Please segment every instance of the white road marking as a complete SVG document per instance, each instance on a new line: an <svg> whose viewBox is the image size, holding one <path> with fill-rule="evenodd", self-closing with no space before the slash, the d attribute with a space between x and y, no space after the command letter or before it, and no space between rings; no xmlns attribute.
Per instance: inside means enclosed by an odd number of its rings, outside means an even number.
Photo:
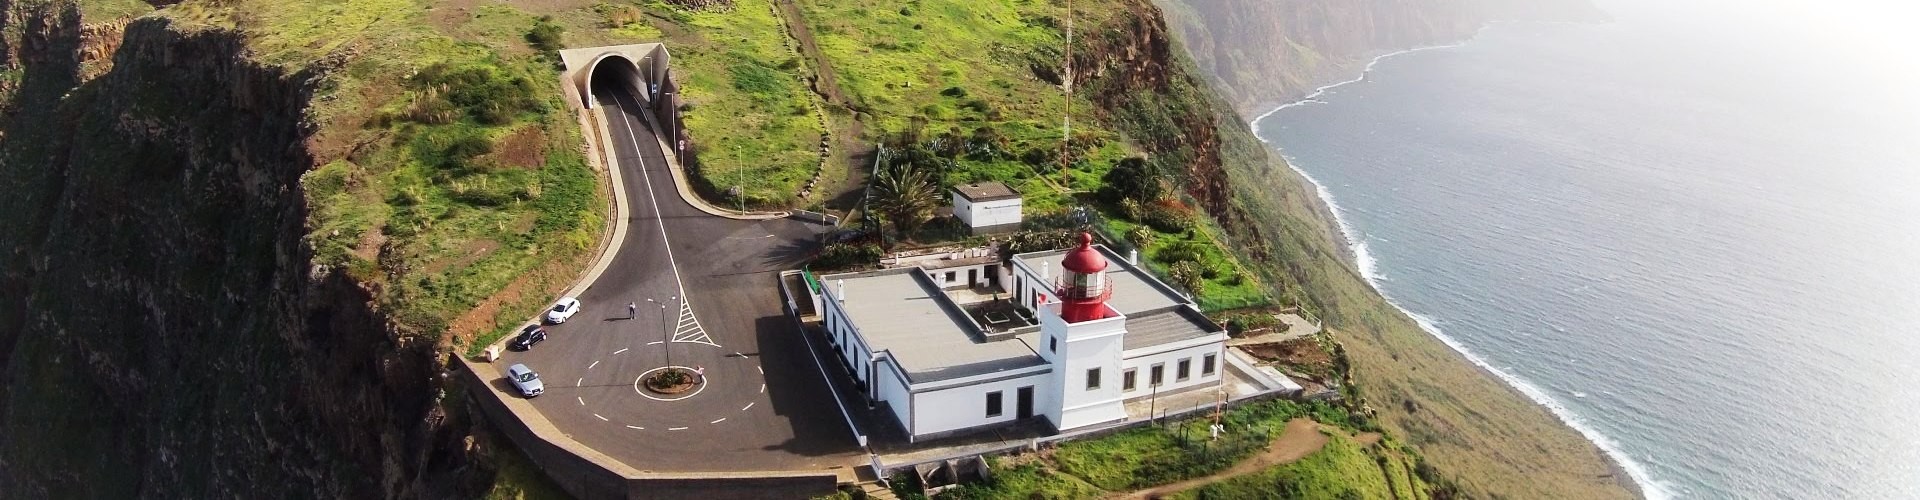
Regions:
<svg viewBox="0 0 1920 500"><path fill-rule="evenodd" d="M766 386L763 382L760 387L760 393L764 393L766 388Z"/></svg>
<svg viewBox="0 0 1920 500"><path fill-rule="evenodd" d="M750 402L741 409L741 411L745 411L751 408L755 404L754 402Z"/></svg>
<svg viewBox="0 0 1920 500"><path fill-rule="evenodd" d="M675 278L679 297L687 297L679 271L676 260L671 249L670 240L667 233L651 180L643 159L638 162L646 186L650 204L656 219L656 225L662 237L663 246L669 259L670 268ZM628 133L630 142L637 149L633 152L640 153L639 143L633 129L631 119L626 112L623 105L619 115ZM620 101L620 96L615 94L616 101ZM636 101L635 106L639 107Z"/></svg>
<svg viewBox="0 0 1920 500"><path fill-rule="evenodd" d="M612 354L617 355L625 352L629 350L629 348L624 348L619 350L612 353Z"/></svg>
<svg viewBox="0 0 1920 500"><path fill-rule="evenodd" d="M646 344L647 345L654 345L661 344L665 341L654 341Z"/></svg>
<svg viewBox="0 0 1920 500"><path fill-rule="evenodd" d="M584 400L580 397L577 396L576 398L580 405L584 406Z"/></svg>
<svg viewBox="0 0 1920 500"><path fill-rule="evenodd" d="M721 418L720 418L710 422L710 424L716 424L721 422L727 420L727 418L723 417Z"/></svg>
<svg viewBox="0 0 1920 500"><path fill-rule="evenodd" d="M756 371L760 373L758 374L764 375L764 371L762 367L757 365L756 366Z"/></svg>
<svg viewBox="0 0 1920 500"><path fill-rule="evenodd" d="M673 427L668 429L670 431L674 431L685 430L689 427Z"/></svg>
<svg viewBox="0 0 1920 500"><path fill-rule="evenodd" d="M590 370L597 366L597 365L599 361L595 360L588 368Z"/></svg>
<svg viewBox="0 0 1920 500"><path fill-rule="evenodd" d="M594 416L602 420L603 421L608 421L608 419L607 418L596 413L595 412Z"/></svg>
<svg viewBox="0 0 1920 500"><path fill-rule="evenodd" d="M631 425L626 425L627 428L638 430L645 430L645 428Z"/></svg>
<svg viewBox="0 0 1920 500"><path fill-rule="evenodd" d="M745 357L745 355L737 351L733 353L736 357L743 358Z"/></svg>
<svg viewBox="0 0 1920 500"><path fill-rule="evenodd" d="M582 377L583 378L579 378L576 382L576 387L583 387L584 378Z"/></svg>

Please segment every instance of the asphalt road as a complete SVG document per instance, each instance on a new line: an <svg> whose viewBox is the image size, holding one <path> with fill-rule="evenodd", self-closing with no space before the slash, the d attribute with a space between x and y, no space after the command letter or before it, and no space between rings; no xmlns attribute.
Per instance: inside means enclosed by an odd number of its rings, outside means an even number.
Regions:
<svg viewBox="0 0 1920 500"><path fill-rule="evenodd" d="M531 401L562 433L638 469L661 472L816 470L859 463L859 449L779 296L777 272L795 267L813 250L819 227L787 219L744 221L712 216L688 204L678 192L663 155L636 102L624 89L595 89L596 97L607 117L629 205L629 230L610 267L579 296L583 310L565 324L549 326L550 338L527 352L506 352L504 362L527 364L543 378L547 392ZM692 395L661 396L639 387L636 381L649 371L667 366L669 353L672 365L703 368L707 381ZM628 303L638 304L637 318L628 319Z"/></svg>

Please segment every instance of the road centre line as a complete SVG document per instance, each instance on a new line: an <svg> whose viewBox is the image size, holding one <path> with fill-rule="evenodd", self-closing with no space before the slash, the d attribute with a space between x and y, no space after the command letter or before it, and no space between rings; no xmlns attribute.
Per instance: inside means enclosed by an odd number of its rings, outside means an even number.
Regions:
<svg viewBox="0 0 1920 500"><path fill-rule="evenodd" d="M689 427L673 427L668 429L670 431L674 431L685 430Z"/></svg>
<svg viewBox="0 0 1920 500"><path fill-rule="evenodd" d="M646 344L647 345L651 346L652 345L656 345L661 344L665 341L654 341Z"/></svg>
<svg viewBox="0 0 1920 500"><path fill-rule="evenodd" d="M764 393L766 389L766 386L763 382L760 387L760 393Z"/></svg>
<svg viewBox="0 0 1920 500"><path fill-rule="evenodd" d="M590 370L597 366L599 362L599 360L595 360L589 365L588 369Z"/></svg>
<svg viewBox="0 0 1920 500"><path fill-rule="evenodd" d="M716 424L721 422L727 420L726 416L721 418L717 419L710 422L710 424Z"/></svg>
<svg viewBox="0 0 1920 500"><path fill-rule="evenodd" d="M741 411L745 411L754 406L755 402L750 402L742 408Z"/></svg>
<svg viewBox="0 0 1920 500"><path fill-rule="evenodd" d="M596 413L592 414L603 421L608 421L608 419L607 418Z"/></svg>
<svg viewBox="0 0 1920 500"><path fill-rule="evenodd" d="M612 354L617 355L625 352L629 350L629 348L623 348L619 350L612 353Z"/></svg>
<svg viewBox="0 0 1920 500"><path fill-rule="evenodd" d="M577 396L576 398L580 405L584 406L584 401L581 397Z"/></svg>
<svg viewBox="0 0 1920 500"><path fill-rule="evenodd" d="M581 378L577 379L576 383L576 387L583 387L584 379L582 376Z"/></svg>
<svg viewBox="0 0 1920 500"><path fill-rule="evenodd" d="M645 428L643 427L636 426L630 425L626 425L627 428L638 430L645 430Z"/></svg>
<svg viewBox="0 0 1920 500"><path fill-rule="evenodd" d="M623 103L620 115L622 121L625 126L638 161L643 180L647 187L647 194L655 216L657 227L662 237L662 242L669 260L670 268L675 278L680 297L686 297L684 285L677 267L677 262L671 249L670 240L668 236L650 177L645 166L645 159L640 156L641 151L637 137L634 133L632 122ZM614 96L617 102L621 100L621 95L617 92ZM640 107L636 101L635 107Z"/></svg>

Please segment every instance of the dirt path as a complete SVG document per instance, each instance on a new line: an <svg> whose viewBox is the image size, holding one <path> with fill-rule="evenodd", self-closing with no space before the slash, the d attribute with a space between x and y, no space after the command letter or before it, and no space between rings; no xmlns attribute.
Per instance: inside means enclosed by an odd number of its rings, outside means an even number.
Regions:
<svg viewBox="0 0 1920 500"><path fill-rule="evenodd" d="M1340 430L1320 425L1308 418L1295 418L1287 423L1280 437L1272 442L1265 451L1226 470L1210 475L1148 489L1113 496L1109 498L1142 499L1157 498L1229 478L1258 472L1269 467L1291 463L1321 450L1331 439L1320 431L1324 427L1335 432ZM1353 438L1368 447L1382 439L1379 433L1363 433Z"/></svg>
<svg viewBox="0 0 1920 500"><path fill-rule="evenodd" d="M789 34L795 41L802 56L811 61L812 73L811 88L827 105L848 111L844 127L832 131L838 140L838 148L845 154L835 155L849 162L846 175L837 186L820 186L827 192L819 198L833 200L847 196L865 185L867 173L863 167L869 154L861 140L865 126L845 92L837 83L837 75L831 61L818 46L802 8L793 0L775 0L774 5Z"/></svg>
<svg viewBox="0 0 1920 500"><path fill-rule="evenodd" d="M1197 487L1229 477L1253 473L1272 466L1293 462L1320 450L1331 439L1318 431L1318 426L1312 419L1296 418L1287 423L1280 437L1274 440L1265 451L1226 470L1211 475L1120 495L1112 498L1144 499L1154 498Z"/></svg>

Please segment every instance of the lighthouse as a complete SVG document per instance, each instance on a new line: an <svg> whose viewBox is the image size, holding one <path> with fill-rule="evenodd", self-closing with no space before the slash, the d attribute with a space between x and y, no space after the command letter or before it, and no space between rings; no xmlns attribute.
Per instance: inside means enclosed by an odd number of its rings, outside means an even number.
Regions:
<svg viewBox="0 0 1920 500"><path fill-rule="evenodd" d="M1079 235L1080 245L1066 254L1062 262L1063 274L1056 292L1062 303L1060 315L1065 322L1070 324L1106 318L1112 310L1104 306L1112 292L1106 273L1109 263L1092 245L1092 238L1089 233L1083 232Z"/></svg>

